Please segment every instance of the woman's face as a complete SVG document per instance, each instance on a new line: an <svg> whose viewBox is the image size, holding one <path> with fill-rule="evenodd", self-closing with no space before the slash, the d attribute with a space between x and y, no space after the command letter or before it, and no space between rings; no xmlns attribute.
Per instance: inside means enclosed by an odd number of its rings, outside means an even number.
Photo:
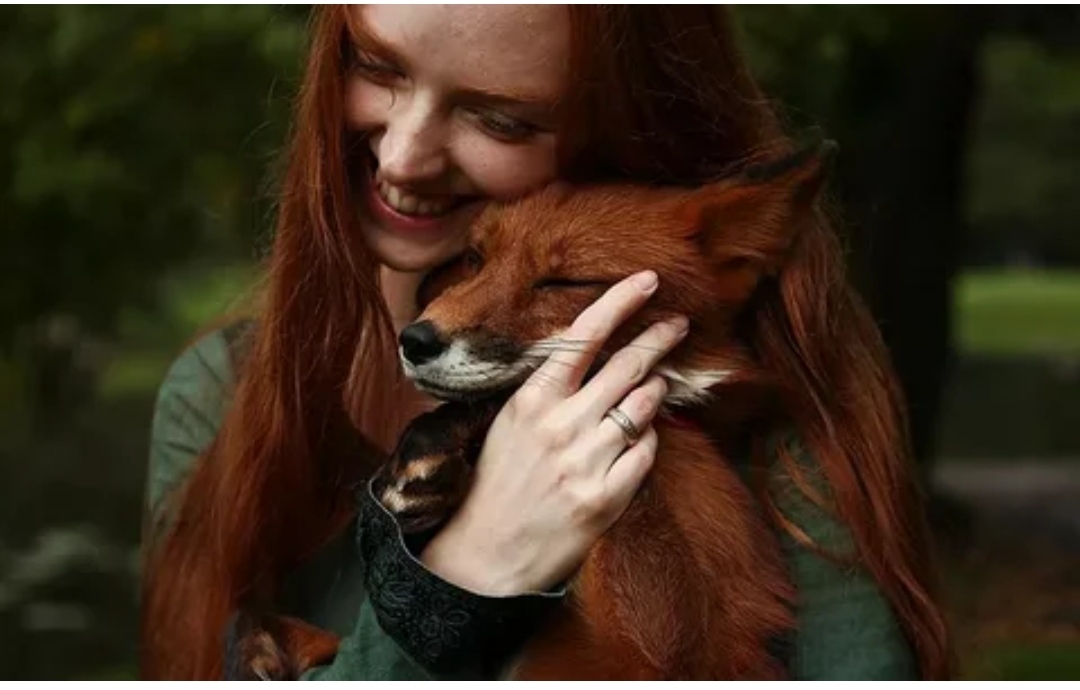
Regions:
<svg viewBox="0 0 1080 690"><path fill-rule="evenodd" d="M569 20L564 6L446 6L377 5L351 9L351 34L355 49L355 64L347 79L345 111L348 127L366 135L368 163L355 188L365 240L383 264L400 271L427 271L463 250L469 224L488 199L503 200L518 197L553 180L556 175L555 136L557 102L566 86L569 45Z"/></svg>

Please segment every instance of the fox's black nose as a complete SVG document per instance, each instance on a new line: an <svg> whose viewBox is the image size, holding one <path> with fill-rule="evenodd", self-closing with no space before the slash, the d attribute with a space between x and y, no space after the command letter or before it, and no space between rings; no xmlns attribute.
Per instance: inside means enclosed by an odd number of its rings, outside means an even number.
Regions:
<svg viewBox="0 0 1080 690"><path fill-rule="evenodd" d="M408 325L399 335L399 343L405 358L414 365L420 365L437 357L446 349L446 345L441 339L432 321L425 320Z"/></svg>

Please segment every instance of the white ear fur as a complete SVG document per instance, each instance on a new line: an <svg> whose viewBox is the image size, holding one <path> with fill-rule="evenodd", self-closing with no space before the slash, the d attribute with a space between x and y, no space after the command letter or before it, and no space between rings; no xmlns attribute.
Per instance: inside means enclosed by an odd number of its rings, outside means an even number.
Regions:
<svg viewBox="0 0 1080 690"><path fill-rule="evenodd" d="M669 407L699 403L704 401L712 395L711 387L724 381L732 374L732 370L700 371L682 371L666 365L656 367L656 372L665 378L668 384L668 392L664 400L664 405Z"/></svg>

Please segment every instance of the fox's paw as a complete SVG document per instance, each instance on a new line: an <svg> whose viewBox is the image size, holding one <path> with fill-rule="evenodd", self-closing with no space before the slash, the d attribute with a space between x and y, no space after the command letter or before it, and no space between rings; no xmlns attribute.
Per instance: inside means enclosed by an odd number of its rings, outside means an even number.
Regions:
<svg viewBox="0 0 1080 690"><path fill-rule="evenodd" d="M296 676L294 666L283 645L263 617L245 611L237 613L233 618L226 634L225 679L245 681L258 680L293 680Z"/></svg>
<svg viewBox="0 0 1080 690"><path fill-rule="evenodd" d="M396 519L405 534L414 534L433 528L449 517L462 501L468 488L472 472L463 418L454 407L444 405L413 420L403 434L392 456L376 476L374 485L375 497Z"/></svg>
<svg viewBox="0 0 1080 690"><path fill-rule="evenodd" d="M224 680L260 681L299 680L309 669L330 663L338 651L339 639L334 633L320 629L298 618L276 615L243 608L234 613L226 627Z"/></svg>
<svg viewBox="0 0 1080 690"><path fill-rule="evenodd" d="M498 398L476 403L446 403L414 419L403 433L395 450L389 460L376 475L373 486L375 498L396 518L404 533L413 534L427 531L448 519L463 501L471 482L474 462L491 421L501 406Z"/></svg>
<svg viewBox="0 0 1080 690"><path fill-rule="evenodd" d="M462 451L444 454L430 454L406 459L395 456L380 472L374 484L376 498L395 518L404 533L411 534L427 531L445 521L460 504L466 493L471 476L471 468Z"/></svg>

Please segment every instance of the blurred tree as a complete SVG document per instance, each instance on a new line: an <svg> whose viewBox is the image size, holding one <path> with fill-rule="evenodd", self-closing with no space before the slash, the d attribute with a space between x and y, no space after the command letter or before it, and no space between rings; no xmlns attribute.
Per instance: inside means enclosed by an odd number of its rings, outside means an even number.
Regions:
<svg viewBox="0 0 1080 690"><path fill-rule="evenodd" d="M248 259L267 233L273 165L285 126L305 38L306 8L254 6L135 7L27 6L0 8L0 202L0 474L0 674L7 678L65 678L110 666L122 669L134 659L135 629L133 553L137 540L153 389L126 400L98 398L97 380L121 323L140 312L161 331L165 350L192 333L174 334L162 306L171 274L192 262L225 263Z"/></svg>
<svg viewBox="0 0 1080 690"><path fill-rule="evenodd" d="M967 255L972 263L1057 266L1080 265L1080 196L1076 192L1076 180L1080 178L1080 72L1080 50L1056 46L1054 41L1042 41L1015 32L990 38L984 51L983 104L974 123L976 138L967 155L972 184L968 207L973 239ZM1075 44L1080 44L1080 29L1073 23Z"/></svg>
<svg viewBox="0 0 1080 690"><path fill-rule="evenodd" d="M7 95L0 103L0 356L16 360L24 373L21 384L41 417L55 418L62 401L77 395L65 388L71 380L72 347L89 335L110 333L121 310L153 308L161 275L195 257L233 258L249 255L254 237L263 232L268 205L263 182L281 136L304 36L302 13L268 7L139 7L23 6L0 10L0 84Z"/></svg>
<svg viewBox="0 0 1080 690"><path fill-rule="evenodd" d="M1019 36L1061 49L1079 45L1080 12L1075 8L1034 6L992 7L771 6L739 8L747 43L757 72L795 129L818 123L841 144L837 188L855 260L854 275L878 318L909 401L915 452L925 469L933 456L942 390L952 354L951 301L953 281L960 267L967 230L967 164L981 80L980 61L989 36ZM1028 95L1023 85L1015 84L1014 98L1023 99ZM1000 170L1002 185L1011 183L1011 176Z"/></svg>
<svg viewBox="0 0 1080 690"><path fill-rule="evenodd" d="M875 7L839 6L831 8L790 7L783 10L801 16L777 17L777 8L743 8L748 34L768 89L779 97L792 124L821 123L841 144L837 186L856 264L853 270L879 321L908 398L916 456L929 458L948 355L951 280L957 268L963 223L963 164L969 114L975 99L978 49L985 31L985 14L958 8Z"/></svg>

